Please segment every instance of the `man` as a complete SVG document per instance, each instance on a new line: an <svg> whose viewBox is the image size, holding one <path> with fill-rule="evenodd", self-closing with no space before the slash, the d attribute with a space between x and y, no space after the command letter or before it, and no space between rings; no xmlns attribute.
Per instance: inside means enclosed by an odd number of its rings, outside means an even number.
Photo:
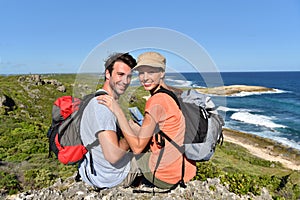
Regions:
<svg viewBox="0 0 300 200"><path fill-rule="evenodd" d="M100 143L94 147L86 154L86 158L79 164L79 173L83 181L92 186L99 188L110 188L118 185L126 187L130 185L139 172L138 168L134 159L132 159L132 153L128 153L129 146L125 138L121 138L122 133L118 127L116 118L114 115L106 106L98 104L96 98L93 98L84 110L82 118L80 131L82 140L84 145L92 144L96 139ZM136 65L135 59L127 53L123 54L117 53L110 56L105 63L105 79L103 87L101 90L105 91L111 98L118 100L119 96L123 94L129 85L132 77L131 69Z"/></svg>

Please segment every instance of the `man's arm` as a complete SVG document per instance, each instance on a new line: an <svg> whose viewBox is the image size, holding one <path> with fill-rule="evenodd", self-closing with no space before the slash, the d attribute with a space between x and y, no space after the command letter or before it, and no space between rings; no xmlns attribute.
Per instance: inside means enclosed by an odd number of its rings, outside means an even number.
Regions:
<svg viewBox="0 0 300 200"><path fill-rule="evenodd" d="M120 140L119 141L115 131L107 130L105 131L99 132L98 135L99 142L101 145L104 156L106 160L112 164L113 164L120 160L127 152L129 148L129 146L125 138L123 138Z"/></svg>

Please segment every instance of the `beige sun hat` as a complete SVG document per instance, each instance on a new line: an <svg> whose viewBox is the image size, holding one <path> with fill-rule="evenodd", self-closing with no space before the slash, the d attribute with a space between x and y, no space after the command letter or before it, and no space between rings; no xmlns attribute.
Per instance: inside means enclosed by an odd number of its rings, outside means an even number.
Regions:
<svg viewBox="0 0 300 200"><path fill-rule="evenodd" d="M165 57L160 54L156 52L146 52L138 56L137 63L137 65L132 69L135 70L141 66L149 66L153 67L162 68L164 71L166 67L166 61Z"/></svg>

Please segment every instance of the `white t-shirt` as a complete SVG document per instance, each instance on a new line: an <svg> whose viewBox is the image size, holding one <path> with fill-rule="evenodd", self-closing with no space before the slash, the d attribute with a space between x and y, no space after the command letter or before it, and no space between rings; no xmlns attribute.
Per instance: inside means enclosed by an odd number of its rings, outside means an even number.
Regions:
<svg viewBox="0 0 300 200"><path fill-rule="evenodd" d="M93 165L96 172L96 176L91 173L90 162L90 152L86 153L86 158L79 166L79 172L83 181L90 185L95 186L99 188L108 188L113 187L121 183L126 177L130 169L130 162L132 155L131 153L128 153L115 164L113 165L105 159L102 151L101 144L92 148ZM83 143L85 146L92 143L96 140L98 140L97 134L104 130L111 130L116 131L116 118L112 112L105 106L97 102L96 98L93 98L84 110L81 122L80 132Z"/></svg>

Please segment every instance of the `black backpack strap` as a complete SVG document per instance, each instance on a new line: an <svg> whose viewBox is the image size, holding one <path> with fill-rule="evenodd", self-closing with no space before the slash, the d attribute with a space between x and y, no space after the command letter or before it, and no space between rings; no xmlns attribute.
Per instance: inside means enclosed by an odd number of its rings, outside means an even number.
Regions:
<svg viewBox="0 0 300 200"><path fill-rule="evenodd" d="M160 151L157 161L153 174L152 184L155 185L154 183L155 177L156 172L162 157L164 150L164 146ZM153 191L152 191L154 195L154 186L153 188Z"/></svg>
<svg viewBox="0 0 300 200"><path fill-rule="evenodd" d="M162 131L161 130L157 133L159 134L166 139L174 146L176 147L174 148L178 148L177 149L182 155L182 160L183 158L182 165L182 169L181 180L170 189L174 189L178 184L182 187L185 188L186 186L183 179L184 178L185 170L185 158L184 160L185 156L184 151L185 151L184 146L180 146L175 142L167 135Z"/></svg>
<svg viewBox="0 0 300 200"><path fill-rule="evenodd" d="M160 89L157 90L154 94L154 95L158 93L163 93L167 94L171 97L172 97L174 101L175 101L179 108L180 110L181 108L181 106L179 101L176 95L171 91L161 86Z"/></svg>
<svg viewBox="0 0 300 200"><path fill-rule="evenodd" d="M186 186L183 179L184 175L185 168L184 165L184 155L182 156L183 160L182 169L182 173L181 180L178 181L178 183L174 184L171 188L167 189L168 190L157 192L160 193L168 193L172 190L174 189L179 185L184 188L186 188ZM155 179L155 175L160 162L164 151L164 146L160 151L157 161L153 174L153 176L152 183L154 187L155 186L154 181ZM152 193L154 195L155 193L154 188L153 186Z"/></svg>
<svg viewBox="0 0 300 200"><path fill-rule="evenodd" d="M184 188L186 187L186 186L183 179L184 178L185 170L185 157L184 150L185 152L184 146L180 146L175 142L167 135L162 131L161 130L157 133L159 134L163 137L167 139L175 148L177 148L180 153L182 153L182 160L183 158L182 165L182 169L181 180L171 188L170 189L170 190L174 189L179 185ZM167 94L175 101L179 108L180 110L181 108L181 106L177 96L171 91L161 86L155 93L155 94L159 93L163 93Z"/></svg>
<svg viewBox="0 0 300 200"><path fill-rule="evenodd" d="M161 130L157 133L159 134L163 137L167 139L171 144L177 148L179 152L183 154L184 152L184 146L180 146L175 142L167 135L162 131Z"/></svg>
<svg viewBox="0 0 300 200"><path fill-rule="evenodd" d="M97 139L92 143L87 145L86 148L88 151L91 151L92 148L98 145L99 145L99 140Z"/></svg>
<svg viewBox="0 0 300 200"><path fill-rule="evenodd" d="M83 97L81 101L81 104L80 104L78 112L77 112L80 116L81 117L86 106L87 106L91 99L97 96L103 95L108 93L107 92L103 90L100 90L94 93L89 94Z"/></svg>
<svg viewBox="0 0 300 200"><path fill-rule="evenodd" d="M221 145L222 147L224 139L223 130L222 130L220 134L220 136L217 141L217 143Z"/></svg>
<svg viewBox="0 0 300 200"><path fill-rule="evenodd" d="M89 152L90 158L90 165L91 173L96 176L96 173L93 163L92 148L95 146L99 145L99 141L97 138L94 142L86 146L86 148Z"/></svg>
<svg viewBox="0 0 300 200"><path fill-rule="evenodd" d="M93 175L96 175L96 173L93 163L92 151L91 151L93 147L99 145L99 142L97 138L94 142L86 146L86 149L89 151L90 155L90 169ZM75 178L75 181L78 182L81 180L81 175L80 177L79 169L77 169L77 174ZM88 176L86 171L85 171L87 179L91 182L91 181ZM81 162L86 158L86 154L83 159L79 162Z"/></svg>
<svg viewBox="0 0 300 200"><path fill-rule="evenodd" d="M181 179L177 184L179 184L182 188L186 188L186 186L184 182L185 167L185 154L182 154L182 160L183 158L182 162L182 166Z"/></svg>

